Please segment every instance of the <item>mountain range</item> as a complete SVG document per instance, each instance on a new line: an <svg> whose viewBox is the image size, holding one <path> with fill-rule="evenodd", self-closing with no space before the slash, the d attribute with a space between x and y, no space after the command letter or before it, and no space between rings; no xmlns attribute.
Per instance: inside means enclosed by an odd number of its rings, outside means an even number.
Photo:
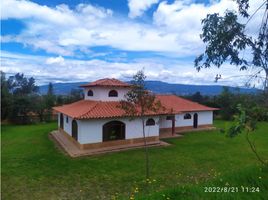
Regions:
<svg viewBox="0 0 268 200"><path fill-rule="evenodd" d="M203 95L217 95L221 93L223 89L224 86L216 85L201 85L173 84L160 81L146 81L146 88L156 93L163 94L189 95L199 92ZM72 89L79 89L79 85L85 84L87 82L74 82L70 83L55 83L53 84L54 92L55 94L60 95L68 95ZM250 93L255 93L259 90L258 89L252 88L243 88L231 87L227 86L231 92ZM48 85L40 85L39 88L41 94L46 94L48 87Z"/></svg>

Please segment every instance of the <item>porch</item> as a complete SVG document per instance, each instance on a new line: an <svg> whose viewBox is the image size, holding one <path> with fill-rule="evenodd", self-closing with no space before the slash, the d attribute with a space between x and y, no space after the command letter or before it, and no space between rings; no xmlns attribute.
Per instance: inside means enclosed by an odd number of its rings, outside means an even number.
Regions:
<svg viewBox="0 0 268 200"><path fill-rule="evenodd" d="M50 137L55 143L58 147L70 156L73 157L88 156L114 152L123 151L131 149L143 148L144 147L143 138L140 138L128 140L123 140L104 142L100 143L90 144L81 145L66 133L62 132L64 131L55 130L50 133ZM157 138L147 138L147 146L150 147L155 147L168 146L169 144L165 142L161 141Z"/></svg>
<svg viewBox="0 0 268 200"><path fill-rule="evenodd" d="M215 130L216 128L212 125L200 125L196 128L192 127L194 126L175 127L173 131L172 128L160 128L159 133L159 138L161 139L166 138L181 137L188 132L195 132L208 130L207 131Z"/></svg>

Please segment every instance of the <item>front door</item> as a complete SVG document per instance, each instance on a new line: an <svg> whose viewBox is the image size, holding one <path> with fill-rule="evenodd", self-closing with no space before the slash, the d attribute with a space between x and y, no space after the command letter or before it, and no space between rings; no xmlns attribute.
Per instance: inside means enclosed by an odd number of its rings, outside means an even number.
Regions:
<svg viewBox="0 0 268 200"><path fill-rule="evenodd" d="M193 123L193 127L196 128L198 127L198 115L196 112L194 115Z"/></svg>

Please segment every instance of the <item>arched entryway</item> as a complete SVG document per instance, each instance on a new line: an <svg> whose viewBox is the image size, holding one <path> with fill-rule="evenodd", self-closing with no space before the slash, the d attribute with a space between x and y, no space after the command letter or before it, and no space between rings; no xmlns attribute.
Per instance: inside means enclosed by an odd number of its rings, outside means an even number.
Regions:
<svg viewBox="0 0 268 200"><path fill-rule="evenodd" d="M119 140L124 139L125 139L125 124L123 122L119 121L111 121L103 125L103 141Z"/></svg>
<svg viewBox="0 0 268 200"><path fill-rule="evenodd" d="M64 127L64 118L62 112L60 115L60 128L63 129Z"/></svg>
<svg viewBox="0 0 268 200"><path fill-rule="evenodd" d="M72 136L76 141L78 138L78 127L77 122L78 121L74 120L72 122Z"/></svg>
<svg viewBox="0 0 268 200"><path fill-rule="evenodd" d="M198 127L198 115L196 112L194 115L193 123L193 127L196 128Z"/></svg>

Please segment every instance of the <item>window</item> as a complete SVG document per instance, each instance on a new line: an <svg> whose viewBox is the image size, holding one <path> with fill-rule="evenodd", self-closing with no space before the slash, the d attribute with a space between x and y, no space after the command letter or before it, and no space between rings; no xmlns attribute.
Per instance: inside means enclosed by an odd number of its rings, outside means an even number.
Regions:
<svg viewBox="0 0 268 200"><path fill-rule="evenodd" d="M66 123L68 123L68 116L66 116Z"/></svg>
<svg viewBox="0 0 268 200"><path fill-rule="evenodd" d="M93 91L91 90L89 90L87 94L87 96L93 96Z"/></svg>
<svg viewBox="0 0 268 200"><path fill-rule="evenodd" d="M146 126L154 126L155 124L155 120L151 118L149 118L146 122Z"/></svg>
<svg viewBox="0 0 268 200"><path fill-rule="evenodd" d="M187 113L184 115L184 119L191 119L191 114Z"/></svg>
<svg viewBox="0 0 268 200"><path fill-rule="evenodd" d="M118 92L115 90L111 90L109 93L109 97L118 97Z"/></svg>

